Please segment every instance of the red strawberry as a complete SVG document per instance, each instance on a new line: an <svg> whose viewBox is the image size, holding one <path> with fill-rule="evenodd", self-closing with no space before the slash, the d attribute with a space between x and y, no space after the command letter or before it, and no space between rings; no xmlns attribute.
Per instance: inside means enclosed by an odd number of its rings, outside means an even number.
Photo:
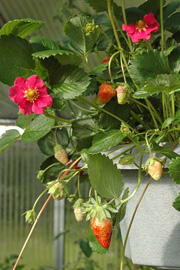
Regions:
<svg viewBox="0 0 180 270"><path fill-rule="evenodd" d="M105 59L101 62L102 64L108 62L109 62L110 58L110 57L106 59Z"/></svg>
<svg viewBox="0 0 180 270"><path fill-rule="evenodd" d="M107 249L109 247L111 238L111 233L113 228L111 220L107 218L102 221L98 221L100 220L96 217L94 217L91 222L91 228L95 236L102 247Z"/></svg>
<svg viewBox="0 0 180 270"><path fill-rule="evenodd" d="M80 167L76 164L73 166L73 169L77 170L82 168ZM81 177L83 175L83 171L82 170L79 174Z"/></svg>
<svg viewBox="0 0 180 270"><path fill-rule="evenodd" d="M96 101L97 101L98 104L108 103L116 94L115 88L112 84L108 83L102 83L99 90Z"/></svg>

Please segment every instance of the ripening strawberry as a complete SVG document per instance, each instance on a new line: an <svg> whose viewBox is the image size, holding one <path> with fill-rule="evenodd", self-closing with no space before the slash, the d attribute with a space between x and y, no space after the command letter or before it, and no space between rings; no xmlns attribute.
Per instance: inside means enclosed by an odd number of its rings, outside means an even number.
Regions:
<svg viewBox="0 0 180 270"><path fill-rule="evenodd" d="M83 199L79 198L75 203L73 206L74 210L74 214L76 219L78 222L82 221L84 217L84 214L83 209L84 211L83 203Z"/></svg>
<svg viewBox="0 0 180 270"><path fill-rule="evenodd" d="M97 104L101 104L108 103L116 94L115 88L112 84L108 83L102 83L99 90L96 100Z"/></svg>
<svg viewBox="0 0 180 270"><path fill-rule="evenodd" d="M122 105L126 103L128 100L130 96L130 87L125 83L121 83L121 85L120 83L116 89L117 95L117 100L118 104Z"/></svg>
<svg viewBox="0 0 180 270"><path fill-rule="evenodd" d="M111 237L111 233L113 228L111 220L107 218L102 221L98 221L100 220L96 217L94 217L91 222L91 228L95 236L102 247L106 249L109 248Z"/></svg>
<svg viewBox="0 0 180 270"><path fill-rule="evenodd" d="M63 148L60 144L57 144L54 148L54 157L61 163L65 165L67 164L69 160L68 157L66 150L64 149Z"/></svg>
<svg viewBox="0 0 180 270"><path fill-rule="evenodd" d="M147 171L152 178L157 181L160 180L160 179L162 175L163 171L162 163L160 161L153 158L149 158L147 162L146 161L146 165Z"/></svg>

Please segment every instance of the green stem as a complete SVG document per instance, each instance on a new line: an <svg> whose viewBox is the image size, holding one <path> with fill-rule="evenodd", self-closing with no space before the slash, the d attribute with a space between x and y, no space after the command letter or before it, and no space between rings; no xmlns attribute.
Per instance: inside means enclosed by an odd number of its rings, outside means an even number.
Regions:
<svg viewBox="0 0 180 270"><path fill-rule="evenodd" d="M122 29L119 24L116 18L114 18L114 20L119 31L123 37L126 43L130 50L131 52L133 50L132 45L130 47L130 45L127 38L126 37L122 30Z"/></svg>
<svg viewBox="0 0 180 270"><path fill-rule="evenodd" d="M113 0L108 0L108 10L109 16L113 30L116 40L118 47L121 52L122 57L127 70L130 76L129 70L129 67L123 52L123 49L120 42L116 28L114 21L113 16L112 8Z"/></svg>
<svg viewBox="0 0 180 270"><path fill-rule="evenodd" d="M134 146L120 153L111 159L114 160L121 156L122 155L123 155L132 150L136 147ZM108 155L110 154L109 152ZM121 149L120 147L119 149ZM117 148L116 150L118 150ZM111 151L111 153L112 153L112 152Z"/></svg>
<svg viewBox="0 0 180 270"><path fill-rule="evenodd" d="M160 0L160 18L161 32L161 50L163 53L164 49L164 31L163 16L163 0Z"/></svg>
<svg viewBox="0 0 180 270"><path fill-rule="evenodd" d="M100 29L102 33L107 39L114 48L117 49L117 48L112 41L101 27Z"/></svg>
<svg viewBox="0 0 180 270"><path fill-rule="evenodd" d="M152 178L150 178L140 198L138 201L138 202L135 209L129 225L126 235L125 239L122 253L122 257L120 266L120 270L123 270L125 253L127 242L131 228L135 217L140 204L149 186L152 181Z"/></svg>
<svg viewBox="0 0 180 270"><path fill-rule="evenodd" d="M46 117L54 119L58 121L71 124L72 122L72 120L70 120L58 117L54 115L52 115L46 112L44 112L44 114Z"/></svg>
<svg viewBox="0 0 180 270"><path fill-rule="evenodd" d="M95 113L93 111L86 109L78 105L71 100L69 101L76 107L82 111L84 111L90 113Z"/></svg>
<svg viewBox="0 0 180 270"><path fill-rule="evenodd" d="M78 194L81 199L80 185L80 174L78 174L78 179L77 184Z"/></svg>
<svg viewBox="0 0 180 270"><path fill-rule="evenodd" d="M158 129L158 125L156 119L152 110L150 104L149 100L146 98L145 100L148 107L153 120L156 128Z"/></svg>
<svg viewBox="0 0 180 270"><path fill-rule="evenodd" d="M85 103L93 107L99 111L101 111L107 114L116 119L124 124L130 129L134 131L136 133L138 133L137 130L134 129L120 118L108 111L100 107L94 103L82 96L78 98L80 99L78 100L80 100Z"/></svg>
<svg viewBox="0 0 180 270"><path fill-rule="evenodd" d="M171 94L171 98L172 112L172 116L175 116L175 103L174 94Z"/></svg>
<svg viewBox="0 0 180 270"><path fill-rule="evenodd" d="M66 180L66 183L70 182L74 177L82 171L84 171L82 170L86 168L86 165L84 165L81 169L77 170L76 171L70 178Z"/></svg>
<svg viewBox="0 0 180 270"><path fill-rule="evenodd" d="M116 55L120 53L120 51L116 51L110 58L108 65L108 70L110 79L113 84L113 80L111 70L111 65L112 61Z"/></svg>
<svg viewBox="0 0 180 270"><path fill-rule="evenodd" d="M125 25L127 25L127 20L125 8L124 0L122 0L122 12ZM133 49L130 37L128 35L128 40L130 51L133 51Z"/></svg>
<svg viewBox="0 0 180 270"><path fill-rule="evenodd" d="M96 190L95 191L95 198L98 205L99 205L98 194Z"/></svg>
<svg viewBox="0 0 180 270"><path fill-rule="evenodd" d="M125 203L131 199L136 193L139 188L139 187L141 183L141 175L142 169L143 155L141 155L141 158L139 167L139 171L138 182L136 187L130 196L129 196L125 199L120 201L122 206L123 203Z"/></svg>
<svg viewBox="0 0 180 270"><path fill-rule="evenodd" d="M147 125L146 125L142 119L135 113L131 110L130 112L134 119L135 119L141 124L142 124L145 129L148 129Z"/></svg>
<svg viewBox="0 0 180 270"><path fill-rule="evenodd" d="M56 125L58 126L54 126L53 129L62 128L68 128L72 126L70 125Z"/></svg>

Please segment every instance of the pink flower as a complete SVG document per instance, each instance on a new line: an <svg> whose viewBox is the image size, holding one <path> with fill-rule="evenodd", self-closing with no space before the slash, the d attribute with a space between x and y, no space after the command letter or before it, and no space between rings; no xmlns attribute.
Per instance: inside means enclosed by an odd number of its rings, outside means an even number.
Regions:
<svg viewBox="0 0 180 270"><path fill-rule="evenodd" d="M132 42L138 42L143 39L148 40L151 38L151 33L153 33L157 32L160 26L160 25L155 18L153 13L152 12L150 13L145 15L143 19L144 20L139 20L136 24L136 25L131 24L127 25L123 24L122 27L123 31L126 31L128 36L131 38Z"/></svg>
<svg viewBox="0 0 180 270"><path fill-rule="evenodd" d="M9 96L11 100L12 100L19 105L19 109L21 113L26 114L30 114L34 113L39 114L43 114L44 111L47 106L52 106L52 99L50 95L48 94L46 85L44 85L43 80L39 77L36 75L32 75L26 80L22 77L17 77L15 80L14 84L9 90Z"/></svg>

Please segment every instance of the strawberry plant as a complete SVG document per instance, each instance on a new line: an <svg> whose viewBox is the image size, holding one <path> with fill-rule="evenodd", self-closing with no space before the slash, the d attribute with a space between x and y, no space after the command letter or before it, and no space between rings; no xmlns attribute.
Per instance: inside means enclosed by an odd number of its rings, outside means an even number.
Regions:
<svg viewBox="0 0 180 270"><path fill-rule="evenodd" d="M16 129L9 130L0 137L0 153L2 153L16 141L21 139L23 143L37 142L40 151L47 157L41 165L37 176L44 186L44 191L37 199L32 208L25 213L26 222L33 223L28 239L29 239L46 205L51 199L58 200L66 198L73 205L75 218L79 222L86 219L89 224L89 243L92 250L102 254L108 252L113 229L126 215L126 207L129 201L135 197L140 186L144 183L141 179L145 174L149 176L149 180L137 204L124 241L124 248L122 256L121 269L123 269L124 256L129 234L138 208L148 187L156 180L163 182L164 177L169 176L169 183L180 184L180 155L177 150L179 144L180 128L180 70L179 66L180 56L180 25L179 21L180 13L176 11L180 5L180 1L172 1L168 4L162 0L148 0L137 7L126 8L123 0L118 5L112 0L85 0L87 4L95 10L94 15L90 16L80 13L72 15L65 24L64 29L67 39L62 46L56 42L47 38L39 36L28 36L43 26L43 22L30 19L20 19L7 22L0 30L0 81L9 86L9 97L20 108L16 123L22 130L22 134ZM132 168L136 171L137 183L133 191L129 192L125 185L123 170ZM180 211L180 195L175 191L172 212L176 210ZM36 214L36 206L43 194L49 194L40 212ZM90 183L89 196L84 196L82 186L86 182ZM72 195L68 187L70 182L74 182L76 190ZM28 241L27 240L13 268L15 270Z"/></svg>

